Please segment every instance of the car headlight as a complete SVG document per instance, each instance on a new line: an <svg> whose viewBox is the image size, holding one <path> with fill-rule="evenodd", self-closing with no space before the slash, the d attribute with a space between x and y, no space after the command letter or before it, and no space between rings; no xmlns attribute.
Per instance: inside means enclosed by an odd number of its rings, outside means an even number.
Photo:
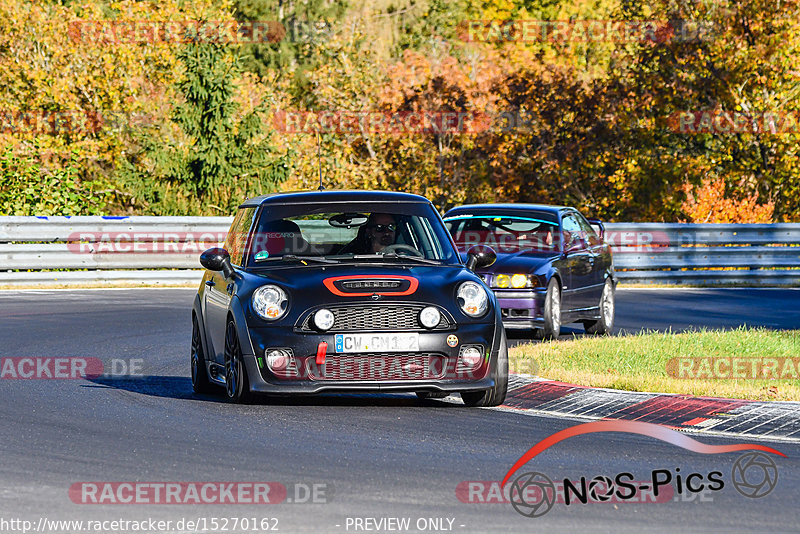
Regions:
<svg viewBox="0 0 800 534"><path fill-rule="evenodd" d="M497 274L494 279L493 287L504 289L509 288L513 288L517 289L527 287L531 287L530 279L528 275L519 273L511 275L507 274Z"/></svg>
<svg viewBox="0 0 800 534"><path fill-rule="evenodd" d="M420 312L419 319L421 324L426 328L431 329L437 326L441 320L441 314L437 308L433 307L426 307Z"/></svg>
<svg viewBox="0 0 800 534"><path fill-rule="evenodd" d="M488 295L482 286L475 282L470 281L466 281L459 286L457 293L457 302L462 311L467 315L473 317L478 317L484 314L488 308Z"/></svg>
<svg viewBox="0 0 800 534"><path fill-rule="evenodd" d="M280 319L286 312L288 308L288 298L286 294L280 287L273 285L266 285L260 287L254 291L252 298L253 309L259 317L269 321Z"/></svg>
<svg viewBox="0 0 800 534"><path fill-rule="evenodd" d="M462 349L460 356L462 363L468 368L473 368L480 364L482 360L482 356L481 352L478 348L473 346L469 346Z"/></svg>
<svg viewBox="0 0 800 534"><path fill-rule="evenodd" d="M330 329L333 325L335 320L334 314L329 310L323 308L314 313L313 318L313 323L318 329L322 331L326 331Z"/></svg>
<svg viewBox="0 0 800 534"><path fill-rule="evenodd" d="M523 274L515 274L511 277L510 284L511 282L511 287L516 288L522 288L528 286L528 277Z"/></svg>

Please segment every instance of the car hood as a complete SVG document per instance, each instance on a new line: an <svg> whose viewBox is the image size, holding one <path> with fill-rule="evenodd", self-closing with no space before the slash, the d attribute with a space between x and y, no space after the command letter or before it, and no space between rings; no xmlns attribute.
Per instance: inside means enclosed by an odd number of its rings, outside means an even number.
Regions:
<svg viewBox="0 0 800 534"><path fill-rule="evenodd" d="M275 283L290 293L292 302L305 309L316 305L368 302L373 300L368 296L337 295L330 288L330 281L326 285L326 279L335 279L343 277L410 277L416 279L417 287L413 293L406 295L382 294L378 302L423 302L442 305L449 309L455 302L455 294L456 286L466 280L480 281L478 277L461 265L444 266L377 264L363 264L343 263L336 265L315 265L287 268L274 268L245 274L247 284L251 290L266 283ZM360 293L385 292L380 290L366 289Z"/></svg>
<svg viewBox="0 0 800 534"><path fill-rule="evenodd" d="M538 252L523 251L512 253L498 253L496 262L491 266L480 271L483 273L503 273L507 274L520 273L533 273L542 266L552 262L559 257L559 252Z"/></svg>

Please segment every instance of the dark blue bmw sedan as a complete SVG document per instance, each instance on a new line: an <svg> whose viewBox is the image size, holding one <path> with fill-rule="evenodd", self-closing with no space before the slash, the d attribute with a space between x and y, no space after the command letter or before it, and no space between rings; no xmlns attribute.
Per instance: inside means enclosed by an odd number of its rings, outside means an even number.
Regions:
<svg viewBox="0 0 800 534"><path fill-rule="evenodd" d="M605 334L612 330L614 321L616 277L613 269L611 249L604 241L604 227L598 219L587 219L575 208L559 206L524 204L486 204L461 206L446 212L444 220L459 249L464 255L472 247L482 245L492 247L496 252L496 262L477 271L496 294L505 328L531 332L534 337L558 338L562 324L581 322L588 333Z"/></svg>

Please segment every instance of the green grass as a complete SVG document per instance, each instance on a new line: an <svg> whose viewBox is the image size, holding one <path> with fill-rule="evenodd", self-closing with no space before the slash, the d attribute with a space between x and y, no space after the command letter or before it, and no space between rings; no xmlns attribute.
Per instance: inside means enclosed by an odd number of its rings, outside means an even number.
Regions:
<svg viewBox="0 0 800 534"><path fill-rule="evenodd" d="M800 360L800 330L780 331L742 327L731 331L703 330L679 334L647 332L629 336L609 337L575 337L571 340L523 344L509 350L511 371L535 374L544 378L582 385L634 391L657 392L758 400L800 400L800 370L796 367ZM794 358L786 368L784 359L771 379L733 378L708 378L708 372L701 378L676 378L679 368L673 361L670 375L667 371L669 360L677 358L708 358ZM746 366L745 375L750 376L752 361L741 360ZM697 360L692 369L697 377L701 361Z"/></svg>

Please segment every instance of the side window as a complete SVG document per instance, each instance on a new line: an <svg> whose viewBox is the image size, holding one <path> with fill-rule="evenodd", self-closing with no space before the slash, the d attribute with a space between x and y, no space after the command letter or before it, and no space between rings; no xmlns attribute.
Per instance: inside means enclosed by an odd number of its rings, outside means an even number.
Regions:
<svg viewBox="0 0 800 534"><path fill-rule="evenodd" d="M580 243L582 229L573 214L563 216L562 223L564 234L564 242L566 247L570 246L571 242L576 240Z"/></svg>
<svg viewBox="0 0 800 534"><path fill-rule="evenodd" d="M243 262L243 256L248 235L256 210L254 207L240 209L237 213L225 240L224 247L229 253L231 258L231 264L241 266Z"/></svg>
<svg viewBox="0 0 800 534"><path fill-rule="evenodd" d="M581 228L581 230L587 241L589 246L595 246L601 243L598 235L589 223L583 216L582 214L579 214L577 218L579 224Z"/></svg>

